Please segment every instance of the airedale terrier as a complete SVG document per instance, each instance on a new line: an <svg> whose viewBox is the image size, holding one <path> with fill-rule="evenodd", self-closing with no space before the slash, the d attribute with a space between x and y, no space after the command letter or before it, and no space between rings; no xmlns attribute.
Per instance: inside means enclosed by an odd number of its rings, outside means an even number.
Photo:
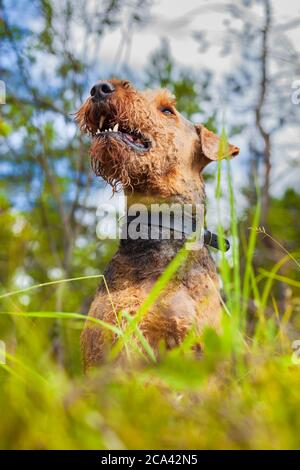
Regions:
<svg viewBox="0 0 300 470"><path fill-rule="evenodd" d="M223 157L234 156L239 153L238 147L229 144L220 156L220 138L200 124L193 125L176 110L174 98L166 89L138 91L127 81L114 79L99 82L91 88L90 96L77 112L77 120L82 131L89 133L93 137L90 152L93 171L113 186L114 191L121 187L128 199L128 204L139 202L147 206L159 202L186 204L204 204L205 194L204 183L201 172L208 163ZM220 325L221 309L218 278L215 265L205 244L201 249L191 251L180 269L142 319L139 328L157 355L162 342L168 348L178 345L193 326L199 334L206 325L219 330ZM186 241L184 233L181 239L122 239L118 250L104 273L110 292L109 296L102 282L91 306L89 316L95 317L111 324L116 324L116 312L126 311L133 316L146 298L158 278ZM114 338L106 330L87 320L81 339L85 369L104 362Z"/></svg>

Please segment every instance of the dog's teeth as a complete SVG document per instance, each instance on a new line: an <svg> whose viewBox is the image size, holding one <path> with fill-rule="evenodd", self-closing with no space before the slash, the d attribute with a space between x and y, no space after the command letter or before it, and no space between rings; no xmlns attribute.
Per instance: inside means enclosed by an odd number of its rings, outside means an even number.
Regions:
<svg viewBox="0 0 300 470"><path fill-rule="evenodd" d="M113 131L116 132L118 131L119 125L117 122L113 128Z"/></svg>
<svg viewBox="0 0 300 470"><path fill-rule="evenodd" d="M103 125L104 121L105 118L104 115L102 115L99 122L99 127L100 131Z"/></svg>

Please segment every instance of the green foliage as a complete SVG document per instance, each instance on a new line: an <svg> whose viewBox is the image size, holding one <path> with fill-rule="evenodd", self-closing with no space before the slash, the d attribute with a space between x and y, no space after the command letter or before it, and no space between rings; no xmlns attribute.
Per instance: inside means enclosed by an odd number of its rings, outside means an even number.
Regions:
<svg viewBox="0 0 300 470"><path fill-rule="evenodd" d="M151 293L134 319L124 312L119 312L124 328L115 330L119 337L110 361L87 377L82 376L79 351L79 334L84 316L63 311L40 310L35 312L20 305L18 299L25 295L31 297L40 290L46 298L50 294L60 296L60 289L70 284L76 291L83 285L85 290L94 280L87 278L75 279L68 282L57 281L0 295L1 309L0 318L8 348L7 362L0 367L0 402L6 404L2 408L2 425L0 429L0 448L68 449L260 449L295 449L299 447L300 419L295 411L299 406L299 364L292 347L288 328L291 324L291 311L279 312L276 301L271 301L278 266L265 274L269 277L268 288L260 288L261 276L255 269L254 258L257 239L256 223L259 217L259 203L253 219L249 239L243 242L242 248L246 262L244 276L236 279L241 246L238 239L233 191L230 196L231 216L231 229L236 238L230 257L220 255L219 265L227 298L224 308L222 333L218 335L212 330L206 329L201 338L204 345L204 356L197 360L191 348L199 339L192 330L180 346L171 351L161 350L160 361L156 362L149 346L138 329L138 322L165 288L185 257L186 251L181 251L158 280ZM250 339L244 319L253 300L255 307L255 326ZM128 364L120 367L113 361L121 347L126 347ZM292 254L286 255L283 260L287 258L291 269L299 263ZM223 169L220 165L216 180L216 195L220 197L219 184ZM48 333L60 324L60 342ZM232 189L230 166L227 161L226 180ZM227 144L224 133L222 146Z"/></svg>
<svg viewBox="0 0 300 470"><path fill-rule="evenodd" d="M11 133L12 129L9 125L2 120L0 118L0 136L6 137Z"/></svg>
<svg viewBox="0 0 300 470"><path fill-rule="evenodd" d="M292 189L287 189L283 196L280 198L273 198L271 202L271 208L268 214L268 225L272 227L272 233L275 238L284 240L284 243L288 250L293 251L297 249L299 245L300 235L300 227L298 222L299 218L300 194Z"/></svg>

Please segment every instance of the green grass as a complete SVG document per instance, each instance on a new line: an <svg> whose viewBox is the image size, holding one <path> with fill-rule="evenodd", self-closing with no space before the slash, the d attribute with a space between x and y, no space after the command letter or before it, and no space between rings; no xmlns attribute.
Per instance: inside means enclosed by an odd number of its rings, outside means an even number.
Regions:
<svg viewBox="0 0 300 470"><path fill-rule="evenodd" d="M182 449L223 449L300 448L300 415L298 411L300 403L300 365L292 357L293 351L290 331L294 328L294 311L280 311L272 288L279 281L299 289L300 282L278 274L278 269L286 263L299 267L299 253L290 254L282 247L282 258L270 271L261 266L256 272L253 262L257 240L263 230L258 228L260 212L259 196L248 236L239 240L238 222L236 214L230 163L225 163L230 208L232 248L228 256L218 251L217 259L225 296L222 333L219 337L213 330L206 330L202 337L205 347L204 357L198 361L190 351L191 345L198 340L192 331L181 346L171 351L162 351L162 360L157 362L150 347L138 327L139 320L145 315L180 266L187 253L184 248L167 268L134 318L123 312L118 312L119 317L124 316L127 321L126 328L112 327L95 319L104 328L112 328L119 338L112 352L112 360L124 346L128 355L128 364L125 369L110 362L88 377L83 376L80 363L79 336L85 317L79 313L57 312L27 312L20 309L16 299L25 292L30 295L34 289L45 290L55 287L50 283L1 294L0 321L8 343L7 363L0 366L0 402L1 410L0 447L4 449ZM56 282L57 286L78 283L90 283L95 281L87 277ZM221 163L217 172L216 195L218 201L223 197L221 189ZM223 236L221 210L218 206L219 235ZM137 367L130 358L143 357L143 366ZM58 331L59 346L55 347L57 339L48 333L53 330ZM243 273L239 264L242 259L244 264Z"/></svg>

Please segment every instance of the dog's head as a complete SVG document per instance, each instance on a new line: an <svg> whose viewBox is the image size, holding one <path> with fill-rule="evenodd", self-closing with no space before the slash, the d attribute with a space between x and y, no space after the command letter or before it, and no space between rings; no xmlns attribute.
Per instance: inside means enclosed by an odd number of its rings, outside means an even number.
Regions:
<svg viewBox="0 0 300 470"><path fill-rule="evenodd" d="M92 136L91 152L92 168L96 174L102 177L116 189L119 186L140 192L164 196L172 196L184 192L184 187L192 184L192 179L199 178L199 174L208 162L228 156L234 156L240 151L237 147L229 145L221 151L218 137L201 125L195 125L186 119L176 110L174 97L166 89L138 91L127 81L113 79L108 81L101 81L91 88L90 96L78 111L76 115L80 128Z"/></svg>

